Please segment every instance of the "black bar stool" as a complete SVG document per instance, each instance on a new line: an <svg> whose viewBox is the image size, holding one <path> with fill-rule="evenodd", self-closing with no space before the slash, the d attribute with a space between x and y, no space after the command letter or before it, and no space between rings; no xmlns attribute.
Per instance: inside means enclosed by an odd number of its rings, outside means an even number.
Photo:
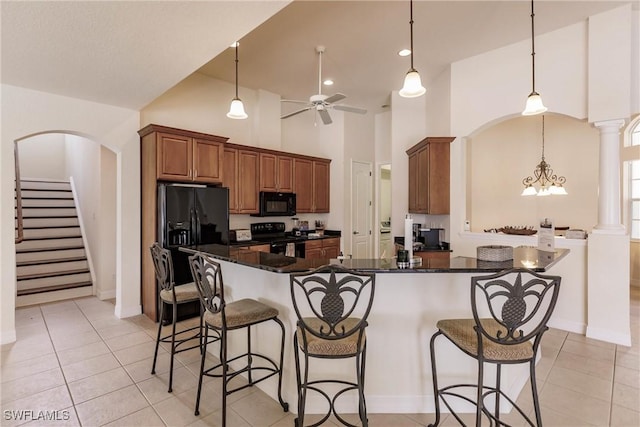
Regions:
<svg viewBox="0 0 640 427"><path fill-rule="evenodd" d="M358 394L360 421L364 427L368 426L364 391L366 350L366 334L367 320L373 301L375 286L375 275L355 272L338 266L327 265L310 272L290 274L290 282L293 305L298 319L296 332L294 334L294 349L298 395L298 418L294 421L297 427L304 427L305 406L308 392L313 391L325 397L329 404L329 409L322 419L311 426L318 426L324 423L332 413L343 425L354 426L342 418L336 411L335 404L337 399L347 391L356 390ZM325 379L309 381L309 358L332 359L356 358L356 380L352 382L334 379ZM331 397L320 387L324 384L337 384L344 387ZM300 351L304 359L304 366L301 368Z"/></svg>
<svg viewBox="0 0 640 427"><path fill-rule="evenodd" d="M436 421L429 426L437 426L440 421L440 403L441 399L460 424L465 425L452 408L446 398L452 397L459 398L476 406L476 426L480 427L483 414L488 417L491 425L495 423L500 424L500 398L506 399L531 426L535 425L516 404L500 388L501 368L503 364L529 363L530 379L537 426L542 426L542 422L535 375L535 365L536 357L544 332L548 329L547 324L557 301L561 280L560 276L546 276L521 268L502 271L498 274L471 278L471 302L473 318L465 319L446 319L437 322L438 331L431 337L430 346L436 413ZM435 353L435 339L441 335L445 337L464 353L478 361L478 384L457 384L438 388ZM484 363L496 364L496 379L495 386L483 385L483 371ZM461 394L464 388L475 389L476 400ZM495 400L493 411L485 405L484 399L492 395Z"/></svg>
<svg viewBox="0 0 640 427"><path fill-rule="evenodd" d="M163 248L156 242L150 248L159 289L160 316L158 323L158 330L151 374L155 374L158 351L160 342L171 343L171 354L168 392L172 392L172 386L174 359L175 354L195 348L202 347L201 343L203 327L203 312L201 307L199 325L176 332L177 314L177 307L181 304L200 300L194 282L176 286L174 280L173 266L171 252L167 249ZM161 337L162 325L165 307L170 304L172 308L172 332L164 337ZM187 344L192 340L199 340L195 343Z"/></svg>
<svg viewBox="0 0 640 427"><path fill-rule="evenodd" d="M275 375L278 375L278 400L284 411L288 412L288 403L284 402L281 393L285 332L284 325L278 317L278 310L270 306L252 299L243 299L229 303L225 302L221 266L210 257L201 252L189 257L190 266L201 301L205 309L204 318L204 342L209 342L209 331L213 332L216 341L220 341L220 362L205 370L206 348L203 348L195 408L195 415L199 415L199 407L203 376L222 378L222 426L226 426L226 404L227 396L235 392L254 385ZM251 351L251 326L272 320L279 325L282 333L281 337L279 363L264 355ZM247 335L247 352L228 358L228 332L246 327ZM237 376L246 373L247 384L230 389L228 384ZM230 371L229 363L246 357L246 366L234 371ZM257 380L253 374L258 374Z"/></svg>

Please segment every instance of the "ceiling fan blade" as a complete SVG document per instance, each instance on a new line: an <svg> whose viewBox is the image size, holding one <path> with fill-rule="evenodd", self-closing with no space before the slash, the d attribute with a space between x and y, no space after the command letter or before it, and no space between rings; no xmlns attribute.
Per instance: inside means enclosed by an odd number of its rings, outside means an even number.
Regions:
<svg viewBox="0 0 640 427"><path fill-rule="evenodd" d="M292 116L296 115L309 110L314 107L307 107L302 109L286 114L281 116L281 119L285 119Z"/></svg>
<svg viewBox="0 0 640 427"><path fill-rule="evenodd" d="M309 104L309 101L295 100L285 99L281 99L281 102L295 103L302 104Z"/></svg>
<svg viewBox="0 0 640 427"><path fill-rule="evenodd" d="M339 110L360 114L366 114L368 110L360 108L351 106L343 105L335 105L331 107L337 110Z"/></svg>
<svg viewBox="0 0 640 427"><path fill-rule="evenodd" d="M341 93L337 93L325 99L324 102L329 103L333 103L341 100L346 98L346 95L345 95Z"/></svg>
<svg viewBox="0 0 640 427"><path fill-rule="evenodd" d="M320 109L322 110L317 110L322 120L325 125L333 123L332 122L332 120L327 110L325 109Z"/></svg>

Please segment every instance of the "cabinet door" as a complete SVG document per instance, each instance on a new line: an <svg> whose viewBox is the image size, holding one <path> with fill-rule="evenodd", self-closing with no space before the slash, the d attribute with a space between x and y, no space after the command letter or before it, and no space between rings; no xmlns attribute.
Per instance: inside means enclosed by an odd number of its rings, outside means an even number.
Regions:
<svg viewBox="0 0 640 427"><path fill-rule="evenodd" d="M277 156L277 185L278 191L283 192L293 192L293 158L288 156Z"/></svg>
<svg viewBox="0 0 640 427"><path fill-rule="evenodd" d="M417 172L416 205L416 212L421 213L428 213L429 185L429 145L416 153L417 155Z"/></svg>
<svg viewBox="0 0 640 427"><path fill-rule="evenodd" d="M233 148L226 148L225 146L223 154L223 174L222 185L229 188L229 213L239 213L238 184L238 150Z"/></svg>
<svg viewBox="0 0 640 427"><path fill-rule="evenodd" d="M249 246L249 250L260 252L263 252L270 253L270 249L271 249L269 244L263 244L259 245L255 245Z"/></svg>
<svg viewBox="0 0 640 427"><path fill-rule="evenodd" d="M409 156L408 172L409 178L408 199L408 211L412 213L417 212L417 208L418 202L417 198L418 190L418 157L417 153L414 153Z"/></svg>
<svg viewBox="0 0 640 427"><path fill-rule="evenodd" d="M221 183L223 178L222 176L223 168L223 143L200 139L193 139L193 180L198 182L207 183Z"/></svg>
<svg viewBox="0 0 640 427"><path fill-rule="evenodd" d="M271 191L273 192L278 191L277 176L277 156L269 153L259 153L260 165L260 191Z"/></svg>
<svg viewBox="0 0 640 427"><path fill-rule="evenodd" d="M238 150L238 177L237 175L239 206L238 213L258 213L258 208L259 178L258 174L259 168L259 157L257 152L246 150Z"/></svg>
<svg viewBox="0 0 640 427"><path fill-rule="evenodd" d="M340 251L340 238L331 238L323 240L324 258L338 258Z"/></svg>
<svg viewBox="0 0 640 427"><path fill-rule="evenodd" d="M428 214L449 214L450 208L450 148L449 143L438 143L430 143L428 147L429 153L428 180Z"/></svg>
<svg viewBox="0 0 640 427"><path fill-rule="evenodd" d="M330 164L325 162L313 161L313 196L314 200L313 207L313 212L320 213L330 213L330 192L329 194L330 180L329 171Z"/></svg>
<svg viewBox="0 0 640 427"><path fill-rule="evenodd" d="M312 212L313 194L313 168L311 160L295 158L294 161L294 191L296 195L296 209L297 213L307 213Z"/></svg>
<svg viewBox="0 0 640 427"><path fill-rule="evenodd" d="M158 133L157 138L157 179L177 181L190 181L192 177L192 138L164 133Z"/></svg>

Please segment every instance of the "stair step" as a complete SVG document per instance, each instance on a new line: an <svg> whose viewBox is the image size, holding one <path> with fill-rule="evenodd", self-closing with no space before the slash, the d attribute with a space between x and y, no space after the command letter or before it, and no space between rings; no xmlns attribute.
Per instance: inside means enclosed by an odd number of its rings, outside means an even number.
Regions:
<svg viewBox="0 0 640 427"><path fill-rule="evenodd" d="M28 208L75 208L75 204L73 198L67 199L45 198L38 198L34 199L22 198L22 205L23 209Z"/></svg>
<svg viewBox="0 0 640 427"><path fill-rule="evenodd" d="M63 238L59 239L29 240L16 244L16 253L25 252L31 252L43 250L47 251L63 249L82 248L83 246L83 242L82 238Z"/></svg>
<svg viewBox="0 0 640 427"><path fill-rule="evenodd" d="M30 228L24 228L24 240L50 239L53 238L81 237L81 232L80 227L65 227L61 228L55 227L50 227L46 228L38 228L34 229Z"/></svg>
<svg viewBox="0 0 640 427"><path fill-rule="evenodd" d="M65 218L46 218L27 218L23 220L23 228L28 229L33 229L43 227L79 227L79 222L77 217Z"/></svg>
<svg viewBox="0 0 640 427"><path fill-rule="evenodd" d="M77 217L77 213L75 207L71 208L42 208L32 207L24 208L23 206L23 218L40 218L49 217L62 218Z"/></svg>
<svg viewBox="0 0 640 427"><path fill-rule="evenodd" d="M58 285L43 286L35 288L23 289L17 289L17 296L21 296L54 291L84 287L88 287L92 286L92 281L82 281L74 283Z"/></svg>
<svg viewBox="0 0 640 427"><path fill-rule="evenodd" d="M73 286L78 283L91 282L91 277L89 272L77 272L79 273L62 274L49 277L42 277L18 280L17 281L17 290L20 291L35 289L39 288L58 287L58 290L62 286Z"/></svg>
<svg viewBox="0 0 640 427"><path fill-rule="evenodd" d="M37 190L33 189L29 190L21 189L21 195L23 200L26 199L73 199L73 193L69 190Z"/></svg>
<svg viewBox="0 0 640 427"><path fill-rule="evenodd" d="M55 249L43 251L26 252L16 253L16 260L17 264L34 262L32 263L36 263L49 261L54 262L59 259L72 258L86 258L86 254L84 248L75 248L71 249Z"/></svg>
<svg viewBox="0 0 640 427"><path fill-rule="evenodd" d="M20 185L22 190L54 190L71 191L71 187L69 181L50 181L28 180L21 180Z"/></svg>
<svg viewBox="0 0 640 427"><path fill-rule="evenodd" d="M17 268L24 266L31 266L49 264L62 263L66 263L76 261L82 261L87 259L84 254L84 250L82 250L82 255L66 257L64 258L54 258L50 257L43 259L39 259L16 261ZM24 253L20 255L37 254L35 253ZM48 251L47 253L51 254L52 252Z"/></svg>
<svg viewBox="0 0 640 427"><path fill-rule="evenodd" d="M17 275L17 281L31 280L36 279L45 279L56 278L62 276L71 276L83 273L89 273L88 267L85 266L81 268L70 269L52 270L44 269L44 267L48 267L50 265L42 265L38 266L32 266L20 267L17 269L24 272L23 268L30 269L28 268L37 267L36 269L42 269L42 271L20 274ZM53 266L57 264L49 264Z"/></svg>

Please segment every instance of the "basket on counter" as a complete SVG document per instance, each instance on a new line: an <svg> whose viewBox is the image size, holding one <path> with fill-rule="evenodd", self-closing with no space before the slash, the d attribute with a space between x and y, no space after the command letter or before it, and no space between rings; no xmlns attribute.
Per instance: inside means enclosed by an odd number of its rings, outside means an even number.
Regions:
<svg viewBox="0 0 640 427"><path fill-rule="evenodd" d="M509 260L513 259L513 247L509 246L495 245L490 245L486 246L477 246L477 259L483 261L487 261L500 262Z"/></svg>

